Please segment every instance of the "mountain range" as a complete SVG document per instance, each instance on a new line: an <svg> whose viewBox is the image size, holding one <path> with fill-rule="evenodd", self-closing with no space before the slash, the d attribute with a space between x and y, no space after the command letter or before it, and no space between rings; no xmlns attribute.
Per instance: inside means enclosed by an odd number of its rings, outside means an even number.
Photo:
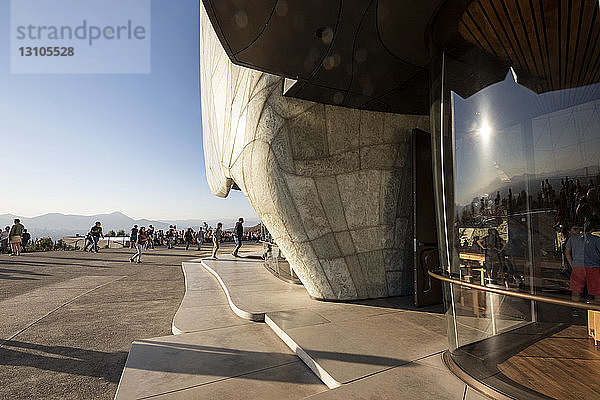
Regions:
<svg viewBox="0 0 600 400"><path fill-rule="evenodd" d="M112 230L116 232L122 229L128 233L133 225L144 226L153 225L157 230L168 229L170 225L176 225L179 230L190 227L195 230L204 225L205 221L210 226L216 226L217 222L222 222L225 229L230 229L234 226L237 219L236 217L211 220L192 219L184 220L162 220L134 219L120 212L87 216L83 215L69 215L58 213L50 213L30 218L18 216L13 214L0 214L0 227L12 226L14 218L19 218L34 240L41 237L50 237L54 240L73 235L85 235L96 221L101 221L104 234ZM257 225L259 221L250 219L245 221L246 226Z"/></svg>

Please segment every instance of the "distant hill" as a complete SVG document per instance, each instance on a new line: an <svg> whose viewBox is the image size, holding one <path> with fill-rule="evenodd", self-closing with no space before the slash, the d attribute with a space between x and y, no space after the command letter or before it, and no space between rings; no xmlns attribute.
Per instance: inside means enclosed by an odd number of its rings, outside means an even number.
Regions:
<svg viewBox="0 0 600 400"><path fill-rule="evenodd" d="M142 219L136 220L120 212L114 212L109 214L100 214L88 216L80 215L68 215L57 213L50 213L30 218L17 216L13 214L0 214L0 226L3 227L12 225L14 219L19 218L21 222L28 230L34 239L42 237L50 237L57 240L63 237L78 234L83 235L88 232L92 225L97 221L101 221L105 234L111 230L117 231L122 229L128 232L135 224L146 227L151 224L157 229L168 229L169 225L176 225L179 230L190 227L196 230L206 222L210 226L216 226L217 222L223 222L225 229L234 227L237 218L224 218L220 220L206 220L196 219L167 221ZM254 225L260 222L256 220L249 220L244 224L248 226Z"/></svg>

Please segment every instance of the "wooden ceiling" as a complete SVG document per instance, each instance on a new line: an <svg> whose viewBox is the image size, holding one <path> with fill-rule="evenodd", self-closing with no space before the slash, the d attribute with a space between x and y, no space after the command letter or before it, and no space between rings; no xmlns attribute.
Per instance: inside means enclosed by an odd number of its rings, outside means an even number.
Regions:
<svg viewBox="0 0 600 400"><path fill-rule="evenodd" d="M467 8L462 15L458 28L460 35L466 40L492 55L509 62L516 69L520 83L539 93L594 84L600 82L600 25L599 2L595 0L474 0Z"/></svg>

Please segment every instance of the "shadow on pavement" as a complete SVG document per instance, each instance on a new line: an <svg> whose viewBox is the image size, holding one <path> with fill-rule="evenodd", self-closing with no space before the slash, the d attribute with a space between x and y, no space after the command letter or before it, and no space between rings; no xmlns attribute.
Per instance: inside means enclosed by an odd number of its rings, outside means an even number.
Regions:
<svg viewBox="0 0 600 400"><path fill-rule="evenodd" d="M5 265L13 267L23 266L24 267L36 266L53 265L70 266L74 266L74 263L69 263L53 262L41 260L28 260L16 259L13 261L8 261L0 260L0 265ZM94 265L86 265L80 264L76 267L97 268L110 268L106 266ZM128 262L127 260L118 262ZM93 260L85 260L88 261L95 261ZM102 261L101 259L96 261Z"/></svg>
<svg viewBox="0 0 600 400"><path fill-rule="evenodd" d="M242 350L219 347L145 340L135 341L132 352L141 353L140 356L131 357L126 368L161 372L228 377L232 369L240 365L259 365L263 363L274 363L276 359L281 363L294 362L298 360L296 354ZM387 357L358 354L308 350L312 355L322 359L338 360L343 362L373 365L386 367L405 366L413 366L408 360ZM287 377L278 375L272 376L256 375L246 375L246 379L253 379L273 381L294 382ZM171 360L166 363L157 360Z"/></svg>
<svg viewBox="0 0 600 400"><path fill-rule="evenodd" d="M39 279L32 276L52 276L48 274L37 273L30 271L16 269L12 269L0 268L0 279L13 280L37 280ZM14 275L28 275L26 276L12 276Z"/></svg>
<svg viewBox="0 0 600 400"><path fill-rule="evenodd" d="M50 371L100 378L113 383L118 383L127 357L128 352L124 351L116 352L104 352L64 346L52 346L16 341L7 341L0 348L0 365L7 366L25 366Z"/></svg>

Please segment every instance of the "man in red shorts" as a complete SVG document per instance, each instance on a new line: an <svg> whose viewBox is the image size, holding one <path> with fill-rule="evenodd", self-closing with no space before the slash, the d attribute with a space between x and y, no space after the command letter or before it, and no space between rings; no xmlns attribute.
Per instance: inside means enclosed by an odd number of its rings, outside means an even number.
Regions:
<svg viewBox="0 0 600 400"><path fill-rule="evenodd" d="M595 301L600 300L600 237L591 234L592 229L590 225L585 232L570 236L566 244L565 251L565 255L573 268L570 279L570 289L572 292L572 301L579 301L586 285L588 293L593 296Z"/></svg>

